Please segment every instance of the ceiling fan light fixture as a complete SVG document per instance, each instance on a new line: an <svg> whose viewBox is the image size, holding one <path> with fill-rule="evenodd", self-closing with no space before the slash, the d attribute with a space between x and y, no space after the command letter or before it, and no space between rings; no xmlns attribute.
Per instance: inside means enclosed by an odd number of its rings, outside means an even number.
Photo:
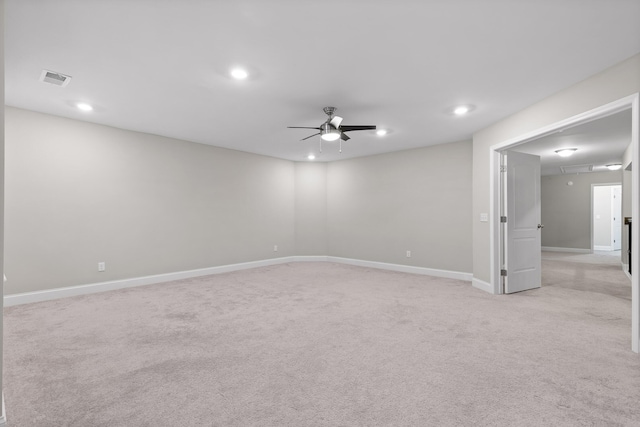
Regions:
<svg viewBox="0 0 640 427"><path fill-rule="evenodd" d="M568 157L574 154L577 150L576 148L567 148L565 149L560 149L555 151L555 153L562 157Z"/></svg>
<svg viewBox="0 0 640 427"><path fill-rule="evenodd" d="M326 141L334 141L338 140L341 136L341 132L328 123L324 123L321 127L322 127L321 132L321 138Z"/></svg>
<svg viewBox="0 0 640 427"><path fill-rule="evenodd" d="M620 164L610 164L608 165L605 166L610 170L613 171L621 169L622 165Z"/></svg>

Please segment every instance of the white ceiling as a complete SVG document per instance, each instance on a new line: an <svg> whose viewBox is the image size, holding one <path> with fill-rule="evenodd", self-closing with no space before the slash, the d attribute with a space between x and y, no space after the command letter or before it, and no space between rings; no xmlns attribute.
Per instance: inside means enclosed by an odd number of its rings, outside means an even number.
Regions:
<svg viewBox="0 0 640 427"><path fill-rule="evenodd" d="M370 131L352 132L340 155L335 144L326 143L320 161L329 161L469 139L477 131L566 87L640 52L640 0L395 0L269 0L108 0L5 0L5 54L6 104L20 108L297 161L317 150L317 137L300 143L300 139L312 133L286 126L319 126L324 120L323 106L336 106L344 124L374 124L392 131L382 139ZM43 68L73 76L69 86L57 87L38 81ZM252 74L247 81L236 81L227 76L230 66L245 65ZM476 105L476 110L463 118L450 115L450 107L468 103ZM83 114L73 106L80 101L90 102L96 110Z"/></svg>
<svg viewBox="0 0 640 427"><path fill-rule="evenodd" d="M616 114L584 124L570 128L516 147L512 150L520 152L537 155L541 157L541 175L554 175L563 174L561 167L585 165L593 165L593 172L609 171L605 166L609 164L621 163L623 155L631 141L631 110L626 110ZM576 148L577 150L572 156L563 158L556 154L555 151L564 148Z"/></svg>

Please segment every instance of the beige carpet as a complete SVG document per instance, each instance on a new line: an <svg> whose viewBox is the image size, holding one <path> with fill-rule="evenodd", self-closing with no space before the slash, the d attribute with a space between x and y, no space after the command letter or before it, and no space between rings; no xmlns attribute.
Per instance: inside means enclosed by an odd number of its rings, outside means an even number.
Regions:
<svg viewBox="0 0 640 427"><path fill-rule="evenodd" d="M542 253L542 286L553 286L591 292L618 297L631 301L631 281L622 269L620 251L613 251L609 252L597 251L592 254L582 254L555 252L546 252Z"/></svg>
<svg viewBox="0 0 640 427"><path fill-rule="evenodd" d="M16 307L5 309L5 396L10 426L472 426L638 426L640 421L640 357L630 351L630 301L616 296L553 285L509 296L492 296L459 281L325 263L295 263Z"/></svg>

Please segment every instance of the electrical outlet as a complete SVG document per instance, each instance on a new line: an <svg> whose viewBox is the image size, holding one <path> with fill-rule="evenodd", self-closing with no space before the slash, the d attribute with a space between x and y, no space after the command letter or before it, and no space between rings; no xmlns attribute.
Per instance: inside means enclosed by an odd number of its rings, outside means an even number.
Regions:
<svg viewBox="0 0 640 427"><path fill-rule="evenodd" d="M106 266L105 262L99 262L98 265L98 272L104 272L106 268Z"/></svg>
<svg viewBox="0 0 640 427"><path fill-rule="evenodd" d="M406 257L409 258L411 257L411 252L412 251L408 250L406 252Z"/></svg>
<svg viewBox="0 0 640 427"><path fill-rule="evenodd" d="M273 251L276 252L278 251L278 246L276 245L274 245Z"/></svg>

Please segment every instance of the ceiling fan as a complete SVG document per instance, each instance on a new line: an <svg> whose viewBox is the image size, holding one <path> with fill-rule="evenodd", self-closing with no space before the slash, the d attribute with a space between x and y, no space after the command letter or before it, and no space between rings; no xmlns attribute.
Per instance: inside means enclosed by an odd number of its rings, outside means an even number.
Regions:
<svg viewBox="0 0 640 427"><path fill-rule="evenodd" d="M317 135L320 135L320 152L322 152L322 141L333 141L340 140L340 153L341 151L341 142L346 141L351 138L344 133L346 132L362 130L376 130L376 125L342 125L343 118L338 116L334 116L334 114L337 109L336 107L324 107L323 111L327 114L328 118L323 124L318 127L287 127L289 128L312 129L318 130L319 132L304 138L301 140L303 141Z"/></svg>

